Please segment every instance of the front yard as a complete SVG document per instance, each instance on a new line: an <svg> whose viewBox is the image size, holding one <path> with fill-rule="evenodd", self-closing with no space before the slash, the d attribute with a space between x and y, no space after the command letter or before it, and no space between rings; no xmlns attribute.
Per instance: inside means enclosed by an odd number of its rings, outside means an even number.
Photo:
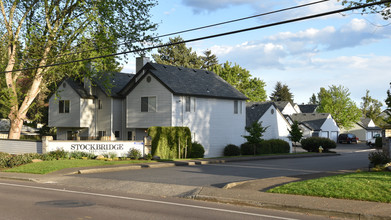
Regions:
<svg viewBox="0 0 391 220"><path fill-rule="evenodd" d="M311 196L315 196L331 198L347 199L391 203L391 172L358 172L356 173L346 174L315 179L297 182L288 183L288 184L271 189L267 192L277 193Z"/></svg>

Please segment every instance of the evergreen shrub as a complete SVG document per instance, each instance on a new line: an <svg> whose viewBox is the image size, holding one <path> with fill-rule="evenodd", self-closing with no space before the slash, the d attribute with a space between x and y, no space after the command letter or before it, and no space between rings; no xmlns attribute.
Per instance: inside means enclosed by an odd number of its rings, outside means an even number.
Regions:
<svg viewBox="0 0 391 220"><path fill-rule="evenodd" d="M152 141L151 151L153 156L158 156L162 159L175 159L180 156L182 158L189 157L192 151L191 134L189 127L150 127L148 130L148 135L151 137ZM178 144L180 144L180 155L178 155ZM187 155L184 154L187 152Z"/></svg>
<svg viewBox="0 0 391 220"><path fill-rule="evenodd" d="M205 151L203 146L199 143L197 142L193 142L192 145L191 150L189 156L189 158L203 158L204 156Z"/></svg>
<svg viewBox="0 0 391 220"><path fill-rule="evenodd" d="M257 146L256 144L248 143L250 142L246 142L242 144L241 145L240 147L241 155L254 155L256 154L256 150Z"/></svg>
<svg viewBox="0 0 391 220"><path fill-rule="evenodd" d="M227 145L224 149L224 156L239 156L241 153L240 148L238 146L231 144Z"/></svg>
<svg viewBox="0 0 391 220"><path fill-rule="evenodd" d="M383 165L388 163L391 162L391 160L389 156L385 153L381 151L377 151L375 152L371 152L368 156L368 158L371 164L375 165L373 166Z"/></svg>
<svg viewBox="0 0 391 220"><path fill-rule="evenodd" d="M380 149L382 148L382 137L376 137L375 142L375 148Z"/></svg>
<svg viewBox="0 0 391 220"><path fill-rule="evenodd" d="M336 144L335 142L327 138L319 137L308 137L310 138L302 139L301 142L302 148L308 151L309 152L319 152L319 148L320 146L322 147L324 152L329 152L331 148L332 149L335 149L337 145Z"/></svg>

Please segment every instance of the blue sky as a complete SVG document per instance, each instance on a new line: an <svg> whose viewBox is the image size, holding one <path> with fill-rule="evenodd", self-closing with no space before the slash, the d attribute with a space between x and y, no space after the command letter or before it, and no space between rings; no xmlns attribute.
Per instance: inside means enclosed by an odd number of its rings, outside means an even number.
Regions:
<svg viewBox="0 0 391 220"><path fill-rule="evenodd" d="M384 102L391 80L391 55L390 51L391 35L391 25L377 15L362 15L356 11L272 27L186 44L200 55L209 48L218 58L220 63L229 62L235 63L248 70L255 77L262 79L266 84L266 90L269 97L277 81L287 84L293 94L295 103L307 103L311 95L319 92L320 87L327 88L332 85L341 85L349 89L351 98L359 105L368 88L372 97ZM249 16L312 2L316 0L261 0L161 0L158 5L151 12L153 21L159 24L156 35L161 35ZM308 7L211 28L179 35L186 40L235 30L242 29L342 8L341 3L335 0ZM133 56L129 56L129 63L125 65L123 71L134 73L135 63ZM168 43L168 37L161 40Z"/></svg>

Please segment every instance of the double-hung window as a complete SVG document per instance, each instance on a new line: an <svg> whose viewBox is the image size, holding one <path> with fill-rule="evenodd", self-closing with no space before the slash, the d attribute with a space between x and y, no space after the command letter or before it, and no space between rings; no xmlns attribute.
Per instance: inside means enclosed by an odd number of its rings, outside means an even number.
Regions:
<svg viewBox="0 0 391 220"><path fill-rule="evenodd" d="M141 97L141 112L156 112L156 97L154 96L150 97Z"/></svg>
<svg viewBox="0 0 391 220"><path fill-rule="evenodd" d="M59 113L69 113L70 111L70 100L60 100L59 103Z"/></svg>
<svg viewBox="0 0 391 220"><path fill-rule="evenodd" d="M242 101L236 101L235 99L234 104L234 114L242 114Z"/></svg>

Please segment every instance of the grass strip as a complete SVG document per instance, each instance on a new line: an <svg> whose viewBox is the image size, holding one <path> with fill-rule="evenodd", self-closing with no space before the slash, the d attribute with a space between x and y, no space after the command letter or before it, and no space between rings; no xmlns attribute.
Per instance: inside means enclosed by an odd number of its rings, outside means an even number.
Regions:
<svg viewBox="0 0 391 220"><path fill-rule="evenodd" d="M82 160L76 159L74 160L60 160L44 161L35 163L31 163L16 167L4 170L2 171L5 172L30 173L35 174L45 174L53 172L59 170L67 168L83 167L100 166L107 166L114 165L129 164L152 163L157 161L145 160L133 160L115 161L93 160Z"/></svg>
<svg viewBox="0 0 391 220"><path fill-rule="evenodd" d="M317 196L321 197L345 199L369 201L388 203L391 203L391 172L359 172L357 173L345 174L297 182L290 183L268 190L268 192L276 193L291 194L310 196Z"/></svg>

